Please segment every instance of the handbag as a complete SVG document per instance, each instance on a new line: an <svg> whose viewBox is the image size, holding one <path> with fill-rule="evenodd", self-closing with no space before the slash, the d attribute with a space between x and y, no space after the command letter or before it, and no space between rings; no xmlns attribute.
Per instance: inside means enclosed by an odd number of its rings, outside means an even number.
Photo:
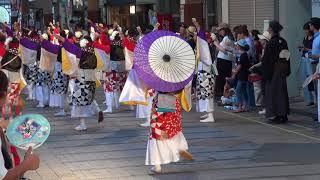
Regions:
<svg viewBox="0 0 320 180"><path fill-rule="evenodd" d="M248 77L248 81L252 83L262 80L262 77L260 75L256 74L250 74Z"/></svg>
<svg viewBox="0 0 320 180"><path fill-rule="evenodd" d="M158 112L175 112L176 110L176 97L174 95L168 94L158 94L157 113Z"/></svg>

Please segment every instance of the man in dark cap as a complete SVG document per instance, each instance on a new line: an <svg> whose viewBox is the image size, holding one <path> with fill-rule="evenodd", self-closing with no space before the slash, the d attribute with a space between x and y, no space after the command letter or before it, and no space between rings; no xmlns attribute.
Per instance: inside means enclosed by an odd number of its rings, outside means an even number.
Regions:
<svg viewBox="0 0 320 180"><path fill-rule="evenodd" d="M289 120L287 116L289 113L289 101L287 89L287 77L290 73L290 65L288 47L286 40L280 37L280 33L284 27L277 21L270 21L268 30L272 37L266 46L264 54L262 61L263 75L265 81L265 85L266 103L265 101L266 109L266 117L268 120L268 122L277 123L285 123ZM284 56L285 53L288 56Z"/></svg>

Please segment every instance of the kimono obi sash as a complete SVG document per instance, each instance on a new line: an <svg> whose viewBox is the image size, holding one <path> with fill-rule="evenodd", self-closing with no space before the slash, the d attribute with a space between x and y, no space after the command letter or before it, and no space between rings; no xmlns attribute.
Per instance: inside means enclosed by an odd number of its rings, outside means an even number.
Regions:
<svg viewBox="0 0 320 180"><path fill-rule="evenodd" d="M95 52L87 51L82 51L82 53L79 64L80 69L96 69L97 67L97 59L95 54L93 53Z"/></svg>
<svg viewBox="0 0 320 180"><path fill-rule="evenodd" d="M22 61L20 57L16 54L15 53L14 51L8 51L4 56L1 61L2 70L3 69L5 69L9 71L15 72L19 72L22 66Z"/></svg>

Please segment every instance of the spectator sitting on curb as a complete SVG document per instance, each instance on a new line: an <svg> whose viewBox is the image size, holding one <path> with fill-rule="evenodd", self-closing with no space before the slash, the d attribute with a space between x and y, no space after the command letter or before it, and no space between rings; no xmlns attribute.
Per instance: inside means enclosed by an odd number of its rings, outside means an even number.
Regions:
<svg viewBox="0 0 320 180"><path fill-rule="evenodd" d="M235 90L232 85L233 84L233 80L229 78L226 78L226 83L224 87L223 97L222 95L221 100L221 104L219 105L224 106L234 106L236 103L236 97Z"/></svg>

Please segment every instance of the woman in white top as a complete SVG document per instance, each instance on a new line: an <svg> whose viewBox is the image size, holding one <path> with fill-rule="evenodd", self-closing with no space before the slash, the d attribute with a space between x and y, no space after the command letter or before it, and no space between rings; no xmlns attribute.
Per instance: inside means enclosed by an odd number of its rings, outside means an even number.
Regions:
<svg viewBox="0 0 320 180"><path fill-rule="evenodd" d="M231 77L232 69L232 63L234 59L234 57L232 53L234 44L234 39L231 31L230 28L228 28L226 24L223 26L221 26L217 28L219 33L219 35L223 37L223 39L219 44L216 40L214 44L219 52L217 56L217 60L216 64L219 75L216 77L215 90L215 96L220 98L223 94L224 87L226 80L227 77Z"/></svg>

